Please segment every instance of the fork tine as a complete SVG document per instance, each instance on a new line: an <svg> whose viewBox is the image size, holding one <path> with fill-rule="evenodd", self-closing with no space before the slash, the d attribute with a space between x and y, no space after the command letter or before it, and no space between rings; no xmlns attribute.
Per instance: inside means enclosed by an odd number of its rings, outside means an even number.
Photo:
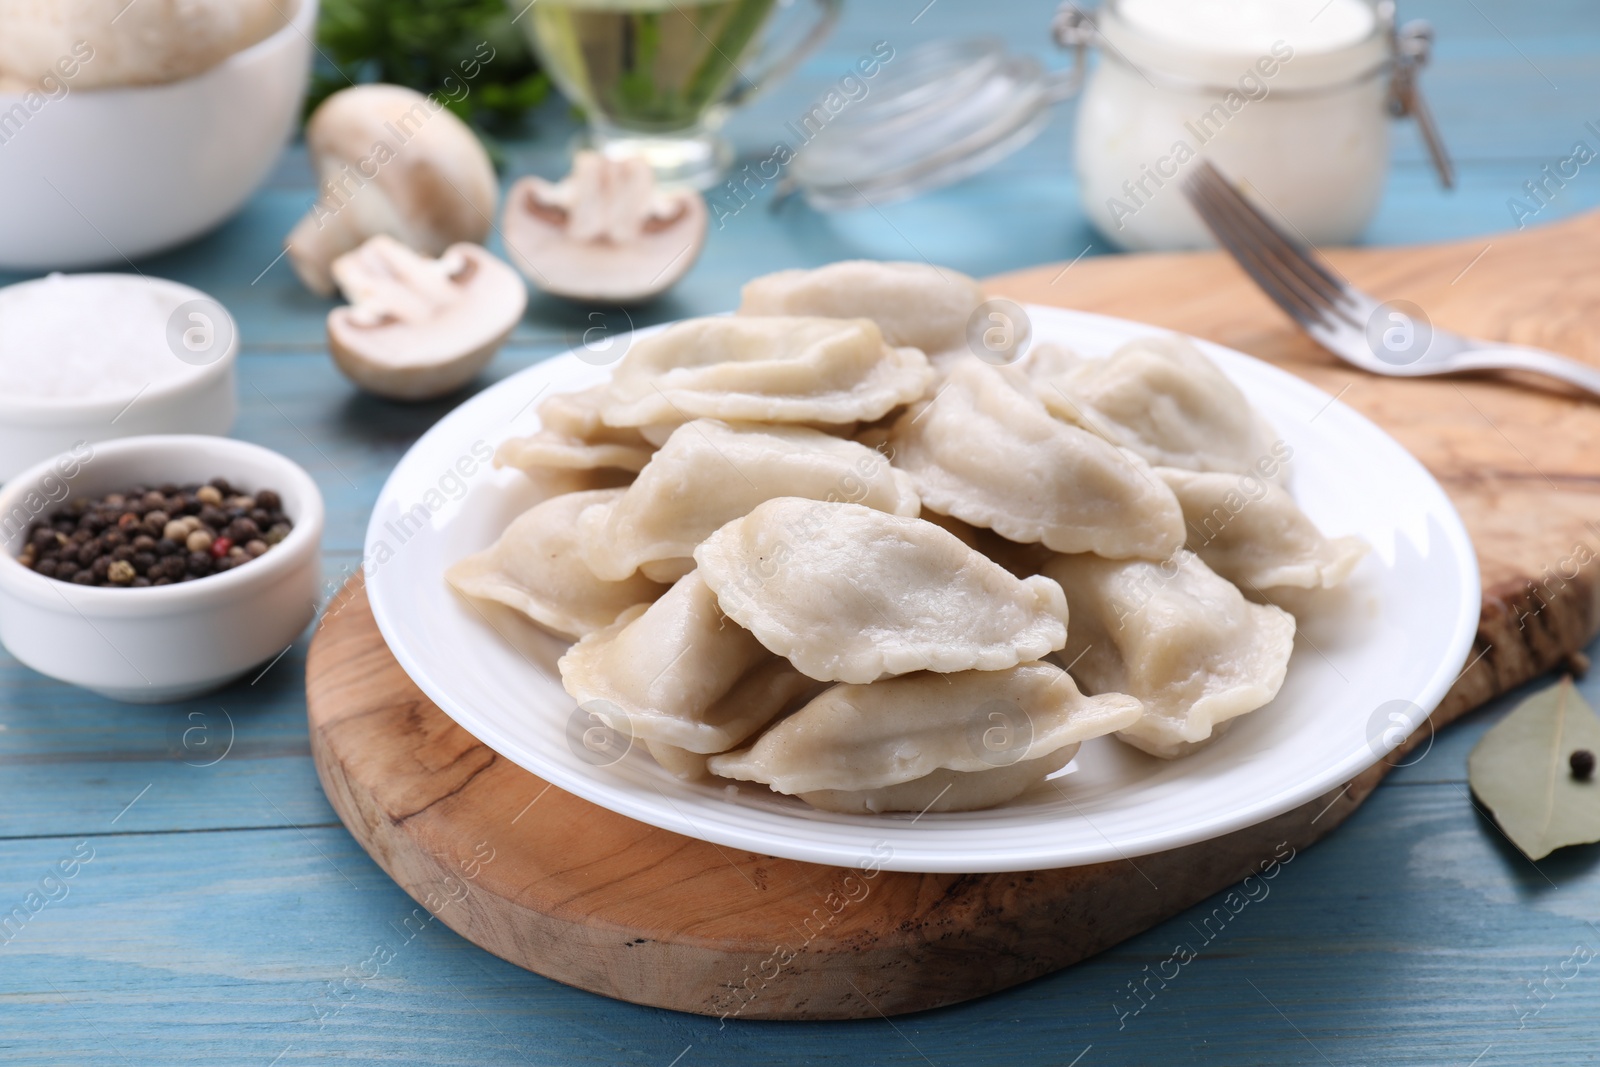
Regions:
<svg viewBox="0 0 1600 1067"><path fill-rule="evenodd" d="M1227 210L1272 256L1307 283L1315 287L1330 303L1336 303L1340 297L1349 295L1351 288L1317 257L1285 233L1252 203L1208 160L1201 159L1189 181L1212 192Z"/></svg>
<svg viewBox="0 0 1600 1067"><path fill-rule="evenodd" d="M1313 290L1300 279L1291 274L1287 276L1224 214L1208 190L1189 193L1191 202L1206 225L1252 279L1277 305L1305 328L1330 326L1326 314L1332 309L1320 292Z"/></svg>

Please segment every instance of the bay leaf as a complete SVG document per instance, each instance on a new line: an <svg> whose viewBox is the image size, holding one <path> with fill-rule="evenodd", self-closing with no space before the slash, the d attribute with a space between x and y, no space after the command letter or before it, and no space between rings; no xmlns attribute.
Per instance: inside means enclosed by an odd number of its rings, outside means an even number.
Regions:
<svg viewBox="0 0 1600 1067"><path fill-rule="evenodd" d="M1568 761L1573 750L1586 749L1600 756L1600 719L1567 678L1523 701L1481 739L1468 758L1469 787L1490 810L1509 839L1532 860L1539 860L1560 847L1600 841L1600 777L1581 781L1572 775Z"/></svg>

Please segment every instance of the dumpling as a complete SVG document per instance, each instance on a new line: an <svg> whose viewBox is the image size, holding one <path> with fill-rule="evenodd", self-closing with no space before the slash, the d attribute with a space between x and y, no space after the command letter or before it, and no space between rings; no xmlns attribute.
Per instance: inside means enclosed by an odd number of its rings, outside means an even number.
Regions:
<svg viewBox="0 0 1600 1067"><path fill-rule="evenodd" d="M1043 571L1061 583L1073 608L1072 632L1060 658L1087 693L1128 693L1145 705L1140 721L1119 731L1118 738L1157 757L1174 758L1186 754L1213 737L1233 718L1262 707L1276 695L1283 681L1294 641L1295 619L1279 608L1247 602L1239 590L1205 566L1197 556L1185 550L1165 562L1117 562L1086 555L1056 557Z"/></svg>
<svg viewBox="0 0 1600 1067"><path fill-rule="evenodd" d="M1322 534L1283 488L1256 476L1197 472L1157 467L1157 472L1173 489L1183 509L1188 531L1187 545L1212 570L1244 590L1253 591L1278 587L1329 588L1342 584L1370 547L1357 537L1328 538Z"/></svg>
<svg viewBox="0 0 1600 1067"><path fill-rule="evenodd" d="M1244 394L1189 340L1178 335L1133 340L1104 360L1088 360L1036 381L1036 393L1053 414L1139 454L1151 464L1195 470L1243 473L1253 471L1275 478L1292 452L1253 411Z"/></svg>
<svg viewBox="0 0 1600 1067"><path fill-rule="evenodd" d="M1015 387L997 369L976 360L958 364L934 399L909 409L894 426L889 442L893 463L910 472L925 507L994 531L1018 543L1040 542L1058 552L1093 552L1109 558L1165 558L1184 543L1183 516L1172 492L1139 457L1114 447L1092 434L1051 417L1038 400Z"/></svg>
<svg viewBox="0 0 1600 1067"><path fill-rule="evenodd" d="M685 321L635 343L616 368L603 418L611 426L642 426L654 423L680 423L699 417L754 421L846 423L872 420L924 393L933 375L924 354L913 348L887 346L876 324L864 319L719 316Z"/></svg>
<svg viewBox="0 0 1600 1067"><path fill-rule="evenodd" d="M514 520L493 546L457 562L446 571L446 579L462 594L506 604L560 635L576 638L611 624L625 609L652 601L662 594L664 587L637 575L618 582L600 579L583 563L575 537L578 515L590 506L610 504L622 495L622 489L567 493L534 506Z"/></svg>
<svg viewBox="0 0 1600 1067"><path fill-rule="evenodd" d="M786 270L760 277L744 285L738 314L748 316L820 316L845 319L862 318L874 320L888 345L916 347L929 356L965 346L968 320L985 298L976 280L953 270L922 263L854 260L838 262L810 270Z"/></svg>
<svg viewBox="0 0 1600 1067"><path fill-rule="evenodd" d="M1044 341L1032 345L1016 365L1029 379L1047 379L1066 372L1084 362L1083 358L1063 345L1055 342Z"/></svg>
<svg viewBox="0 0 1600 1067"><path fill-rule="evenodd" d="M928 510L921 517L957 537L964 544L1004 567L1019 578L1038 574L1046 561L1053 559L1056 554L1039 544L1022 544L1008 540L993 531L974 526L959 519Z"/></svg>
<svg viewBox="0 0 1600 1067"><path fill-rule="evenodd" d="M494 461L496 467L508 466L527 471L544 468L582 469L613 468L637 472L650 460L654 448L636 428L607 426L600 418L600 411L610 386L602 384L575 393L552 395L538 406L541 428L531 435L504 440L496 449Z"/></svg>
<svg viewBox="0 0 1600 1067"><path fill-rule="evenodd" d="M1009 801L1069 762L1082 741L1130 726L1140 718L1140 702L1121 693L1087 698L1061 669L1044 663L1027 663L999 672L971 671L948 675L917 673L863 685L835 685L766 731L748 748L710 758L707 766L718 776L765 783L778 792L797 795L816 808L838 812L959 811L985 808Z"/></svg>
<svg viewBox="0 0 1600 1067"><path fill-rule="evenodd" d="M578 537L586 563L600 577L622 579L642 566L676 560L685 572L694 566L691 557L696 546L726 522L746 514L763 501L780 496L849 501L894 514L916 516L921 506L908 474L893 468L883 456L860 444L806 428L727 423L702 418L680 426L627 490L608 507L590 509L580 517ZM660 569L647 567L647 576L658 577Z"/></svg>
<svg viewBox="0 0 1600 1067"><path fill-rule="evenodd" d="M646 739L644 743L645 749L655 762L674 776L685 781L698 781L711 777L707 765L709 754L691 752L685 749L661 742Z"/></svg>
<svg viewBox="0 0 1600 1067"><path fill-rule="evenodd" d="M723 617L714 595L697 574L691 572L651 605L630 610L609 626L583 637L558 662L564 687L579 705L591 710L609 726L648 743L692 753L716 753L734 747L818 688L815 682L766 650L753 636Z"/></svg>
<svg viewBox="0 0 1600 1067"><path fill-rule="evenodd" d="M1042 657L1066 641L1067 604L1057 583L1044 577L1017 578L939 527L920 519L895 516L855 504L777 498L722 527L694 551L700 572L727 614L806 675L821 680L861 683L915 671L999 670Z"/></svg>

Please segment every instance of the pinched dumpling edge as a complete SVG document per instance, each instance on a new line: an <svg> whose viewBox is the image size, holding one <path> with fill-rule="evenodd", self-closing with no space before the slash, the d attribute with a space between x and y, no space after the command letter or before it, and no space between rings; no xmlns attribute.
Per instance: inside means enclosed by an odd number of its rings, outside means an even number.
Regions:
<svg viewBox="0 0 1600 1067"><path fill-rule="evenodd" d="M1123 729L1140 719L1141 702L1125 694L1085 695L1067 672L1047 662L1026 662L1001 671L968 671L947 675L924 671L864 684L843 683L829 687L792 714L774 723L747 746L712 758L708 765L718 776L762 783L779 792L796 795L819 792L868 792L916 782L940 770L981 774L1041 761L1064 748ZM849 717L870 717L873 702L896 699L924 703L916 695L923 686L972 688L999 702L1014 695L1016 707L1030 725L1028 748L1014 760L976 751L989 720L976 718L969 722L937 723L938 727L961 729L967 750L939 753L881 741L864 752L880 761L870 771L847 764L865 753L845 736L835 739L841 764L779 768L785 745L798 732L813 740L820 730L850 726ZM1056 707L1038 706L1043 692L1051 692ZM986 705L978 704L972 708L975 715ZM825 722L831 714L839 721Z"/></svg>
<svg viewBox="0 0 1600 1067"><path fill-rule="evenodd" d="M623 493L602 507L588 508L577 520L581 554L593 573L616 581L638 570L654 580L672 580L693 567L692 550L715 529L688 530L684 526L649 522L651 511L639 502L656 502L665 494L694 503L689 491L698 485L700 472L682 466L699 457L712 464L713 481L750 485L750 495L761 495L751 476L771 475L771 468L757 469L765 462L775 462L782 473L789 474L788 492L769 495L798 496L819 492L815 499L847 499L898 515L917 516L922 506L909 473L894 467L884 455L851 440L797 425L744 423L705 418L681 424Z"/></svg>
<svg viewBox="0 0 1600 1067"><path fill-rule="evenodd" d="M614 499L622 490L602 489L559 494L537 504L517 516L491 545L457 561L445 570L445 579L458 593L471 599L495 602L519 612L539 625L561 636L576 639L605 627L634 605L650 603L665 591L665 586L636 575L620 582L607 581L594 575L584 564L575 544L570 547L568 565L576 568L597 587L610 588L620 594L616 613L582 613L547 596L536 596L527 586L505 580L505 570L495 560L507 535L522 521L540 511L551 512L560 507L575 506L581 510ZM570 540L570 524L547 532Z"/></svg>
<svg viewBox="0 0 1600 1067"><path fill-rule="evenodd" d="M859 342L876 348L874 357L863 365L854 381L819 395L682 385L671 380L675 374L682 378L720 366L747 367L760 362L787 363L792 361L763 360L731 361L639 372L639 378L651 388L632 390L619 379L627 368L619 368L613 379L611 399L602 413L606 424L621 427L680 422L702 417L744 422L841 424L875 420L894 408L923 396L933 379L933 370L919 348L887 346L877 325L869 319L824 319L817 317L718 316L683 321L677 327L695 325L701 328L736 328L746 323L809 324L826 323L836 325L835 336L843 342L851 329L867 334Z"/></svg>
<svg viewBox="0 0 1600 1067"><path fill-rule="evenodd" d="M790 660L803 673L820 680L859 684L918 671L954 673L970 670L996 671L1043 657L1065 645L1069 607L1059 584L1042 574L1020 578L937 525L922 519L891 515L853 504L833 504L794 498L774 498L742 518L728 522L694 551L698 569L727 615L756 636L766 648ZM865 517L885 531L897 528L924 538L923 547L953 553L948 571L953 574L972 567L979 583L992 579L1028 617L1027 624L1007 639L964 650L931 640L888 648L876 643L847 657L835 652L821 654L805 646L809 635L796 632L760 603L738 576L759 573L746 559L741 566L736 541L748 523L762 521L777 510L797 503L820 510L809 512L808 521L817 532L851 517ZM766 581L755 582L757 594L766 587Z"/></svg>

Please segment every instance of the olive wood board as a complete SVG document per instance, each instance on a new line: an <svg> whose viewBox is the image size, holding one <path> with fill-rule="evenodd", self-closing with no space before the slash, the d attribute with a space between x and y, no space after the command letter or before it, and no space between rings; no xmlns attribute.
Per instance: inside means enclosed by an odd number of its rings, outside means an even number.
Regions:
<svg viewBox="0 0 1600 1067"><path fill-rule="evenodd" d="M307 690L311 746L323 788L351 833L397 883L464 937L513 963L571 985L632 1002L727 1018L826 1019L896 1015L982 996L1078 962L1166 919L1326 835L1363 802L1391 765L1381 762L1343 787L1273 819L1213 840L1130 860L1024 873L957 875L832 868L722 848L630 820L555 788L488 749L431 704L397 665L377 629L358 577L325 616L308 653ZM1480 556L1486 592L1473 657L1430 721L1435 729L1580 650L1596 630L1600 525L1600 407L1558 390L1499 379L1383 380L1346 368L1305 338L1219 252L1094 258L1006 275L986 286L995 295L1140 319L1201 336L1274 362L1315 383L1388 429L1437 476L1463 515ZM1440 325L1477 336L1536 344L1600 364L1600 214L1545 229L1431 247L1333 252L1328 258L1350 281L1384 298L1410 299Z"/></svg>

